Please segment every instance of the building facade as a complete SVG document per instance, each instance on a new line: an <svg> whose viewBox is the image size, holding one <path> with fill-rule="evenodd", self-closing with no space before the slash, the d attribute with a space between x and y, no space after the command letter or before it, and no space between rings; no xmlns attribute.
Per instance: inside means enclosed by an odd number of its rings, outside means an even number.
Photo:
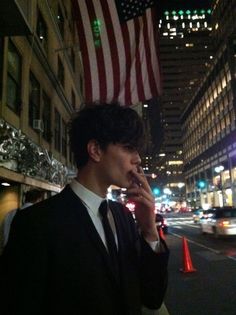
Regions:
<svg viewBox="0 0 236 315"><path fill-rule="evenodd" d="M215 48L214 61L185 111L182 117L183 126L184 160L184 172L186 180L186 189L188 202L193 205L206 207L213 206L236 205L236 127L235 123L236 99L236 29L234 20L236 15L236 0L230 1L214 1L212 13L213 28L212 37Z"/></svg>
<svg viewBox="0 0 236 315"><path fill-rule="evenodd" d="M162 186L168 187L173 193L172 199L178 200L183 200L185 196L183 166L184 155L183 154L183 146L181 116L185 108L196 91L205 73L209 68L213 58L212 54L211 33L212 29L211 22L211 9L208 7L199 9L172 9L164 11L159 22L160 36L160 59L162 71L163 85L163 93L160 100L161 104L161 122L163 130L163 140L161 144L159 154L156 158L156 171Z"/></svg>
<svg viewBox="0 0 236 315"><path fill-rule="evenodd" d="M30 1L24 0L15 1L11 0L7 1L3 0L0 6L1 25L0 30L0 155L0 221L4 216L6 212L21 205L23 192L33 187L37 187L45 190L45 197L60 191L74 171L73 158L68 146L67 124L73 114L78 108L77 104L81 104L82 98L81 69L77 34L73 19L71 1L49 0L42 1L34 0Z"/></svg>

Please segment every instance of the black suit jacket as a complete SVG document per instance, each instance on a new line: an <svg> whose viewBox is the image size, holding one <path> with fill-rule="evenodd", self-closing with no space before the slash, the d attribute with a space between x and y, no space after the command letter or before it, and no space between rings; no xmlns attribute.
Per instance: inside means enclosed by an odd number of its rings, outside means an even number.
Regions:
<svg viewBox="0 0 236 315"><path fill-rule="evenodd" d="M121 284L117 281L109 261L106 249L92 222L86 208L68 185L61 193L45 201L18 213L13 221L9 241L0 260L0 306L2 315L108 315L140 315L141 304L151 308L159 308L163 300L167 284L167 272L168 250L164 242L165 252L157 254L153 252L147 243L139 236L133 219L129 211L117 202L111 202L110 207L113 214L116 226L119 246L119 256L121 275Z"/></svg>

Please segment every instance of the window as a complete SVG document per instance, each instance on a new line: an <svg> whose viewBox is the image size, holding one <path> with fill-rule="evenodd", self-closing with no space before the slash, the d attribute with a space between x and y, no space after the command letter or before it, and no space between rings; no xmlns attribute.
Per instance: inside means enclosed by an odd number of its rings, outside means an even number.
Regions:
<svg viewBox="0 0 236 315"><path fill-rule="evenodd" d="M66 124L64 120L62 120L62 155L65 157L67 157L67 131Z"/></svg>
<svg viewBox="0 0 236 315"><path fill-rule="evenodd" d="M80 84L80 91L82 95L83 93L83 79L81 75L80 76L79 80Z"/></svg>
<svg viewBox="0 0 236 315"><path fill-rule="evenodd" d="M62 86L64 87L64 67L61 61L60 57L58 57L58 79Z"/></svg>
<svg viewBox="0 0 236 315"><path fill-rule="evenodd" d="M73 49L71 49L71 51L70 58L72 67L75 72L75 54Z"/></svg>
<svg viewBox="0 0 236 315"><path fill-rule="evenodd" d="M49 97L47 96L45 92L43 92L43 99L42 116L44 128L43 136L46 141L51 142L51 106Z"/></svg>
<svg viewBox="0 0 236 315"><path fill-rule="evenodd" d="M225 75L222 79L222 88L224 89L226 86L226 79Z"/></svg>
<svg viewBox="0 0 236 315"><path fill-rule="evenodd" d="M61 135L61 118L59 113L55 108L55 123L54 138L55 144L54 142L55 148L55 149L59 151L60 153L61 149L60 143Z"/></svg>
<svg viewBox="0 0 236 315"><path fill-rule="evenodd" d="M57 21L58 25L62 38L64 38L64 19L61 8L59 7L58 6Z"/></svg>
<svg viewBox="0 0 236 315"><path fill-rule="evenodd" d="M21 113L20 112L21 102L20 97L21 99L21 66L22 62L21 57L19 53L14 44L10 41L9 40L8 48L8 52L7 59L8 63L7 82L7 105L17 114Z"/></svg>
<svg viewBox="0 0 236 315"><path fill-rule="evenodd" d="M230 113L230 120L228 117L228 124L231 119L231 124L230 122L232 130L234 130L234 128L233 128L235 125L235 114L234 110L231 110Z"/></svg>
<svg viewBox="0 0 236 315"><path fill-rule="evenodd" d="M73 90L71 90L71 104L73 108L74 110L76 106L76 99L75 94Z"/></svg>
<svg viewBox="0 0 236 315"><path fill-rule="evenodd" d="M47 26L40 12L38 10L38 15L37 22L36 31L40 41L42 44L42 45L46 52L47 50L48 32Z"/></svg>
<svg viewBox="0 0 236 315"><path fill-rule="evenodd" d="M224 117L221 119L221 131L223 131L224 130L226 126L224 125L226 125Z"/></svg>
<svg viewBox="0 0 236 315"><path fill-rule="evenodd" d="M74 164L72 163L74 163L74 159L73 154L71 150L69 150L69 159L70 163Z"/></svg>
<svg viewBox="0 0 236 315"><path fill-rule="evenodd" d="M29 124L33 129L33 121L40 118L40 85L38 81L36 80L35 76L31 73L30 72L29 89L29 103L28 118Z"/></svg>

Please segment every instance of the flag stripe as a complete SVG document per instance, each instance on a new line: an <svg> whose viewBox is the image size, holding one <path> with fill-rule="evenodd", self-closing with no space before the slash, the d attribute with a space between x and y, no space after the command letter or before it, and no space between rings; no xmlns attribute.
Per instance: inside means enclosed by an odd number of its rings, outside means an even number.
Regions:
<svg viewBox="0 0 236 315"><path fill-rule="evenodd" d="M99 78L106 78L105 67L105 63L102 45L99 43L95 45L95 51L97 63L97 69L93 69L92 67L92 71L96 71L97 70ZM102 20L103 22L102 16L96 16L94 5L92 1L88 0L86 0L87 7L88 9L88 13L90 21L90 23L92 22L98 21L102 23L103 26ZM107 89L107 84L106 80L102 80L98 79L98 85L99 93L98 93L100 101L105 101L106 97ZM98 39L99 38L99 39L101 43L101 38L94 37L94 33L93 35L93 39L94 41ZM96 102L99 99L95 99Z"/></svg>
<svg viewBox="0 0 236 315"><path fill-rule="evenodd" d="M146 9L142 16L129 19L127 22L121 23L118 15L115 0L74 0L76 3L75 10L79 11L76 15L83 67L84 72L85 90L85 101L97 101L97 100L109 102L114 101L118 101L123 105L129 105L149 99L158 95L160 90L160 83L159 62L157 54L157 40L154 35L152 10L153 12L154 8Z"/></svg>
<svg viewBox="0 0 236 315"><path fill-rule="evenodd" d="M91 26L90 22L86 3L83 1L76 1L79 6L78 18L77 22L80 44L81 42L81 48L83 67L84 71L85 101L90 102L94 100L95 95L98 95L98 85L93 82L99 82L99 79L97 69L97 63L95 51L91 49L89 43L93 42L93 38Z"/></svg>
<svg viewBox="0 0 236 315"><path fill-rule="evenodd" d="M125 99L124 81L126 76L126 65L127 63L125 50L124 43L125 40L122 33L119 20L118 15L111 15L112 22L114 33L114 39L117 50L118 59L113 58L113 62L115 63L118 68L119 73L117 73L117 77L119 74L119 80L120 81L116 82L114 77L114 87L119 86L119 90L117 91L118 95L117 96L115 92L114 94L114 100L118 100L122 105L123 102L121 101ZM116 8L115 3L114 1L108 1L108 5L110 12L115 12ZM112 47L112 41L111 39L110 44Z"/></svg>
<svg viewBox="0 0 236 315"><path fill-rule="evenodd" d="M128 27L127 23L124 23L121 28L122 35L124 44L126 68L125 71L125 76L123 77L124 91L124 97L125 101L124 101L121 99L118 100L122 103L132 104L131 103L131 97L130 88L131 84L130 79L131 81L131 77L130 75L132 62L131 55L130 35L129 34Z"/></svg>
<svg viewBox="0 0 236 315"><path fill-rule="evenodd" d="M137 76L136 78L137 69L135 68L136 64L136 55L138 44L138 42L136 42L135 33L136 35L137 25L137 19L132 20L127 22L129 32L131 48L131 62L130 75L129 73L130 79L130 90L126 92L129 92L131 100L130 102L133 103L134 99L136 99L138 98L137 81L136 82Z"/></svg>
<svg viewBox="0 0 236 315"><path fill-rule="evenodd" d="M150 46L150 41L152 40L150 34L150 24L152 20L152 16L151 14L152 10L150 9L148 9L145 15L143 20L144 22L144 34L149 34L149 36L145 36L144 39L144 44L146 56L146 60L151 60L152 58L152 54ZM154 71L156 70L151 62L147 62L146 64L147 68L147 72L148 76L147 77L149 82L148 86L150 87L151 93L152 94L157 94L156 84L155 79ZM148 24L149 21L149 26Z"/></svg>
<svg viewBox="0 0 236 315"><path fill-rule="evenodd" d="M104 1L103 5L104 19L105 25L110 25L110 26L107 30L107 41L108 41L107 45L110 49L110 55L106 57L111 59L111 67L108 67L108 65L106 62L106 68L109 70L107 75L107 79L110 84L112 84L112 89L110 89L110 94L108 90L108 100L114 101L118 99L118 97L120 89L120 68L119 57L118 48L115 35L114 26L112 22L112 17L111 17L108 3ZM113 43L113 44L110 45L110 43ZM112 71L112 76L111 73L111 69ZM114 82L116 82L115 86ZM109 41L110 38L110 42Z"/></svg>
<svg viewBox="0 0 236 315"><path fill-rule="evenodd" d="M161 73L160 60L159 41L159 33L157 30L157 23L155 26L154 21L157 21L157 12L154 10L151 11L152 17L152 27L154 27L154 30L150 33L152 33L151 38L153 38L153 47L152 58L151 60L156 70L155 71L156 92L157 95L160 95L162 92L162 84ZM156 31L155 29L156 27Z"/></svg>
<svg viewBox="0 0 236 315"><path fill-rule="evenodd" d="M135 61L136 78L137 86L138 99L143 99L145 98L144 91L143 82L143 78L141 66L142 51L140 48L141 39L142 31L141 33L142 26L142 22L140 18L136 18L134 22L135 28L135 42L137 43Z"/></svg>
<svg viewBox="0 0 236 315"><path fill-rule="evenodd" d="M148 55L148 47L146 47L147 43L146 42L147 38L146 25L146 19L144 19L143 22L143 30L141 34L142 35L140 40L140 44L141 42L143 47L142 53L142 57L141 55L142 61L141 63L142 69L141 68L142 74L142 78L143 86L145 87L144 91L145 95L143 99L146 100L148 99L151 94L149 79L149 74L147 70L148 69L148 65L150 61L150 57ZM141 51L141 48L140 49Z"/></svg>

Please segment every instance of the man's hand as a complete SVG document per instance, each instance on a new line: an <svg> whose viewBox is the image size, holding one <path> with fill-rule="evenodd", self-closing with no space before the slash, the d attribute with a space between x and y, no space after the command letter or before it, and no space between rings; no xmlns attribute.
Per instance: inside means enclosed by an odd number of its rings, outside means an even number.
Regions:
<svg viewBox="0 0 236 315"><path fill-rule="evenodd" d="M140 167L140 173L137 171L133 171L132 174L134 178L133 184L127 189L127 195L131 201L135 201L135 216L142 233L143 237L148 241L154 241L158 240L158 234L155 222L155 211L154 213L155 205L155 201L150 187L142 169Z"/></svg>

